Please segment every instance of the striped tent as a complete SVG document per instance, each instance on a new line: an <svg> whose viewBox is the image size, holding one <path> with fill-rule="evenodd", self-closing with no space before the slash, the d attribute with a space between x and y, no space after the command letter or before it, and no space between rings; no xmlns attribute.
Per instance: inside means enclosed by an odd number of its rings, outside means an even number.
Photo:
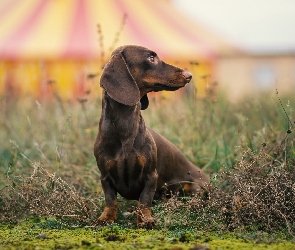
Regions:
<svg viewBox="0 0 295 250"><path fill-rule="evenodd" d="M186 65L192 61L198 61L197 74L206 74L212 71L212 66L218 55L234 53L233 47L197 24L188 19L185 15L177 10L170 0L33 0L0 0L0 93L7 92L11 94L29 94L41 96L50 96L54 92L65 98L79 97L92 90L92 85L97 85L94 76L101 74L101 68L108 58L112 50L118 46L128 44L134 44L147 47L157 52L161 58L172 63Z"/></svg>

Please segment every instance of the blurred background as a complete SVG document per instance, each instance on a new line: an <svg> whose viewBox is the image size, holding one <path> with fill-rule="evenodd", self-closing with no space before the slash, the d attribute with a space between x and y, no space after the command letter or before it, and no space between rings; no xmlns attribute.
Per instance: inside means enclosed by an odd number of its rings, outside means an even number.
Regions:
<svg viewBox="0 0 295 250"><path fill-rule="evenodd" d="M295 90L295 33L291 31L295 23L295 2L291 0L251 0L247 1L229 0L107 0L0 0L0 95L19 96L27 95L40 97L45 99L57 94L63 99L85 98L88 94L100 95L99 79L102 69L113 49L121 45L132 44L144 46L156 51L162 59L187 69L194 74L193 84L189 87L194 96L214 98L217 91L225 91L233 100L253 93L278 90L282 93Z"/></svg>

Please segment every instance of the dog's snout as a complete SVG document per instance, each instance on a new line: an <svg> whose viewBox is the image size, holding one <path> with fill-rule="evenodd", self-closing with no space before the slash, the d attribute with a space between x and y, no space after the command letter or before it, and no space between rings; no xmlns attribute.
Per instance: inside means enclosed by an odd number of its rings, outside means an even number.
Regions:
<svg viewBox="0 0 295 250"><path fill-rule="evenodd" d="M192 74L189 72L185 71L183 72L182 73L183 77L189 82L192 78Z"/></svg>

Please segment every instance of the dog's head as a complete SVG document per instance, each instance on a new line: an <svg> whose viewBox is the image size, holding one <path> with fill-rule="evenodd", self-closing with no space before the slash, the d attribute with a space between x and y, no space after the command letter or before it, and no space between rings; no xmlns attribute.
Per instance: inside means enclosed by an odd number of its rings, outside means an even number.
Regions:
<svg viewBox="0 0 295 250"><path fill-rule="evenodd" d="M139 46L130 45L119 47L113 52L110 60L105 66L100 80L100 84L112 99L125 105L132 106L136 105L141 100L141 109L146 109L148 106L147 92L160 91L164 90L173 91L185 86L191 79L193 77L189 72L161 61L156 53L146 48Z"/></svg>

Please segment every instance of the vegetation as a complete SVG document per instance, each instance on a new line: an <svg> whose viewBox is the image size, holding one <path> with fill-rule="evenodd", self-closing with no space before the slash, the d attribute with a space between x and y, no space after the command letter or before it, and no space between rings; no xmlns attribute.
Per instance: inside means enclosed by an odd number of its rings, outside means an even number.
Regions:
<svg viewBox="0 0 295 250"><path fill-rule="evenodd" d="M92 149L97 132L101 108L101 100L89 94L87 98L74 101L62 101L57 97L53 100L43 102L29 98L19 100L2 97L0 108L0 138L2 142L0 149L0 248L15 248L20 245L25 249L30 249L34 246L42 249L97 248L101 247L109 249L120 246L131 249L140 248L210 249L261 248L294 248L295 196L295 158L293 126L295 105L288 96L280 97L276 94L256 96L233 103L225 97L219 96L216 102L191 98L182 98L174 92L170 99L150 98L150 108L142 112L147 125L166 137L171 141L193 162L202 168L211 177L212 183L200 196L180 198L175 197L154 204L153 212L157 223L157 229L150 231L135 229L136 202L119 198L120 208L117 224L104 227L94 227L93 222L102 210L104 202L99 180L99 175Z"/></svg>

